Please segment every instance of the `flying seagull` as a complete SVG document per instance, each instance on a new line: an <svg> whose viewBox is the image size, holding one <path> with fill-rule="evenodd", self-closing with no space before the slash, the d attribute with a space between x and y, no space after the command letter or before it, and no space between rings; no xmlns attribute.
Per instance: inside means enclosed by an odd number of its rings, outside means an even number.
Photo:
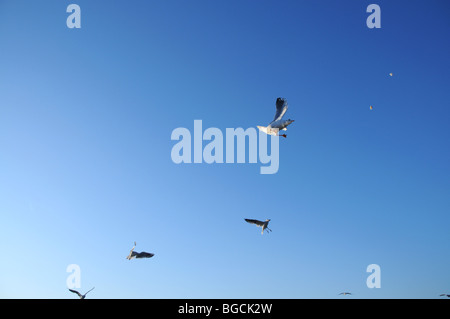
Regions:
<svg viewBox="0 0 450 319"><path fill-rule="evenodd" d="M286 120L282 120L282 119L288 108L288 104L286 99L278 97L276 101L276 113L273 121L269 123L268 127L261 126L257 126L259 130L267 134L277 136L282 136L286 138L286 134L279 135L279 131L283 130L287 131L287 126L291 124L291 123L295 121L290 119Z"/></svg>
<svg viewBox="0 0 450 319"><path fill-rule="evenodd" d="M440 294L440 296L445 296L450 298L450 294Z"/></svg>
<svg viewBox="0 0 450 319"><path fill-rule="evenodd" d="M76 293L80 298L81 299L85 299L85 298L87 294L88 293L96 287L94 287L88 291L84 294L82 294L79 292L75 290L71 289L68 290L72 292L72 293Z"/></svg>
<svg viewBox="0 0 450 319"><path fill-rule="evenodd" d="M134 245L129 254L126 258L129 260L133 259L134 258L150 258L154 256L154 254L153 253L141 252L136 252L134 251L136 244L136 242L134 242Z"/></svg>
<svg viewBox="0 0 450 319"><path fill-rule="evenodd" d="M352 293L348 292L342 292L338 295L352 295Z"/></svg>
<svg viewBox="0 0 450 319"><path fill-rule="evenodd" d="M257 225L258 227L262 227L261 235L262 234L264 233L264 230L271 231L271 230L272 229L268 228L268 224L270 220L271 219L266 219L265 221L261 221L253 219L245 219L246 222Z"/></svg>

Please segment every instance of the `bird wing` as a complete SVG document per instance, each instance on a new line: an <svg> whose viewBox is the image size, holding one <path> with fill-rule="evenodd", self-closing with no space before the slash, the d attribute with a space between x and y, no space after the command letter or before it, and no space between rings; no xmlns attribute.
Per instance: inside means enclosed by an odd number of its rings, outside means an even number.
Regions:
<svg viewBox="0 0 450 319"><path fill-rule="evenodd" d="M276 103L276 113L273 121L277 121L282 119L288 108L288 104L285 98L277 98Z"/></svg>
<svg viewBox="0 0 450 319"><path fill-rule="evenodd" d="M96 287L91 288L89 291L88 290L85 294L85 295L94 289Z"/></svg>
<svg viewBox="0 0 450 319"><path fill-rule="evenodd" d="M136 254L134 251L134 250L136 246L136 242L134 242L134 246L133 247L130 251L129 255L125 258L130 259Z"/></svg>
<svg viewBox="0 0 450 319"><path fill-rule="evenodd" d="M71 289L68 290L72 292L72 293L76 293L79 297L82 297L81 293L78 292L78 291Z"/></svg>
<svg viewBox="0 0 450 319"><path fill-rule="evenodd" d="M258 226L263 226L264 224L264 222L258 220L252 219L245 219L246 222L257 225Z"/></svg>
<svg viewBox="0 0 450 319"><path fill-rule="evenodd" d="M154 256L154 254L153 253L143 252L139 252L141 253L137 253L136 258L150 258Z"/></svg>

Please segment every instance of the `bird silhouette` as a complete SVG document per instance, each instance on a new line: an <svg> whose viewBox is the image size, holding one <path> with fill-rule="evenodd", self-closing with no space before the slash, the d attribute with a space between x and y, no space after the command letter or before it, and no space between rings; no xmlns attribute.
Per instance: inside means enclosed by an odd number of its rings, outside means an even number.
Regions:
<svg viewBox="0 0 450 319"><path fill-rule="evenodd" d="M134 242L134 245L129 254L126 258L129 260L133 259L134 258L150 258L154 256L154 254L153 253L143 252L135 252L134 250L136 246L136 242Z"/></svg>
<svg viewBox="0 0 450 319"><path fill-rule="evenodd" d="M262 227L261 235L262 234L264 233L264 230L271 231L272 231L269 227L268 229L268 224L270 220L271 219L266 219L265 221L261 221L253 219L245 219L246 222L257 225L258 227Z"/></svg>
<svg viewBox="0 0 450 319"><path fill-rule="evenodd" d="M85 298L87 294L88 293L94 289L96 287L94 287L88 291L84 294L81 294L81 293L77 291L72 289L67 289L73 293L77 294L78 295L80 299L85 299Z"/></svg>

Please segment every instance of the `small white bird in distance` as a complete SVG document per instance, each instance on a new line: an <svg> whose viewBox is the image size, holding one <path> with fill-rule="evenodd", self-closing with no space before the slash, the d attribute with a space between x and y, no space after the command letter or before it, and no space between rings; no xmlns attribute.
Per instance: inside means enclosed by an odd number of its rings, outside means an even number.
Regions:
<svg viewBox="0 0 450 319"><path fill-rule="evenodd" d="M134 258L150 258L154 256L154 254L153 253L143 252L135 252L134 250L136 246L136 242L134 242L134 245L129 254L126 258L129 260L133 259Z"/></svg>
<svg viewBox="0 0 450 319"><path fill-rule="evenodd" d="M352 295L352 293L348 292L342 292L338 295Z"/></svg>
<svg viewBox="0 0 450 319"><path fill-rule="evenodd" d="M272 229L268 228L268 224L270 220L271 219L266 219L265 221L261 221L253 219L245 219L246 222L257 225L258 227L262 227L261 235L262 234L264 233L264 230L271 231L271 230Z"/></svg>
<svg viewBox="0 0 450 319"><path fill-rule="evenodd" d="M287 132L287 126L295 121L290 119L286 120L282 120L282 119L288 108L288 104L286 99L278 97L276 101L276 113L273 121L269 123L268 127L261 126L257 126L259 130L265 133L270 135L287 137L286 134L279 135L279 131L283 130Z"/></svg>
<svg viewBox="0 0 450 319"><path fill-rule="evenodd" d="M79 292L75 290L71 289L68 290L78 295L80 299L85 299L85 298L87 294L88 293L94 289L96 287L94 287L88 291L84 294L82 294Z"/></svg>

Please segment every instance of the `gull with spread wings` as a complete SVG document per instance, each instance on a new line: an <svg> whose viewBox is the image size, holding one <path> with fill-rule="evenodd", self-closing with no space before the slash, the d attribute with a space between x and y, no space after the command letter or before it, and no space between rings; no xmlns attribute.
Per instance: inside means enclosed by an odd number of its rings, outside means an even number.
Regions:
<svg viewBox="0 0 450 319"><path fill-rule="evenodd" d="M245 219L245 221L249 223L254 224L259 227L262 227L261 235L262 234L264 233L264 230L271 231L271 230L272 229L268 228L268 224L270 220L271 219L266 219L265 221L261 221L253 219Z"/></svg>
<svg viewBox="0 0 450 319"><path fill-rule="evenodd" d="M85 298L87 294L88 293L94 289L96 287L94 287L88 291L84 294L82 294L79 292L75 290L71 289L68 290L78 295L80 299L85 299Z"/></svg>
<svg viewBox="0 0 450 319"><path fill-rule="evenodd" d="M134 250L136 246L136 242L134 242L134 245L129 254L126 258L129 260L133 259L134 258L150 258L154 256L154 254L153 253L143 252L135 252Z"/></svg>
<svg viewBox="0 0 450 319"><path fill-rule="evenodd" d="M275 116L273 120L267 127L261 126L257 126L259 130L265 133L270 135L287 137L286 134L279 134L279 131L283 130L286 131L288 126L295 121L290 119L286 120L282 119L288 108L288 104L286 99L278 97L276 101L276 112Z"/></svg>
<svg viewBox="0 0 450 319"><path fill-rule="evenodd" d="M352 295L352 293L350 292L343 292L339 293L339 295Z"/></svg>

